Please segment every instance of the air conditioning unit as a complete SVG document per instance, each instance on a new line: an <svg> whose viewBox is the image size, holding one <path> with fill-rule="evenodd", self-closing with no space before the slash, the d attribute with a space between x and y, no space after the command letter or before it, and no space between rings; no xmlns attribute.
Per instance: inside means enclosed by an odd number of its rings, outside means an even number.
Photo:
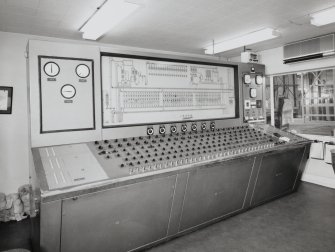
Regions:
<svg viewBox="0 0 335 252"><path fill-rule="evenodd" d="M295 42L285 45L283 50L284 56L283 63L286 64L315 59L335 55L335 51L334 34L329 34L322 36L313 38L301 41Z"/></svg>

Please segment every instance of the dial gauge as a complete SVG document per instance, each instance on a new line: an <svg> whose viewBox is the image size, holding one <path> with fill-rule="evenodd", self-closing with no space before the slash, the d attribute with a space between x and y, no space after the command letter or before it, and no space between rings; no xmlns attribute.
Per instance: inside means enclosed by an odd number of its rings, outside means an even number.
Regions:
<svg viewBox="0 0 335 252"><path fill-rule="evenodd" d="M256 75L256 81L255 79L256 83L256 84L260 85L263 84L263 76L261 75Z"/></svg>
<svg viewBox="0 0 335 252"><path fill-rule="evenodd" d="M74 97L76 93L76 91L75 87L69 84L65 84L67 85L62 86L61 91L61 95L66 99L70 99Z"/></svg>
<svg viewBox="0 0 335 252"><path fill-rule="evenodd" d="M78 77L82 78L86 78L88 77L90 73L90 69L87 65L83 64L79 64L76 68L76 73L78 76Z"/></svg>
<svg viewBox="0 0 335 252"><path fill-rule="evenodd" d="M250 91L250 98L256 98L257 94L257 92L256 88L251 88Z"/></svg>
<svg viewBox="0 0 335 252"><path fill-rule="evenodd" d="M44 70L45 74L51 77L54 77L58 75L60 71L60 69L58 65L56 64L58 63L53 62L49 61L51 62L47 62L44 66Z"/></svg>
<svg viewBox="0 0 335 252"><path fill-rule="evenodd" d="M250 84L251 82L251 76L249 74L245 74L244 77L244 84Z"/></svg>

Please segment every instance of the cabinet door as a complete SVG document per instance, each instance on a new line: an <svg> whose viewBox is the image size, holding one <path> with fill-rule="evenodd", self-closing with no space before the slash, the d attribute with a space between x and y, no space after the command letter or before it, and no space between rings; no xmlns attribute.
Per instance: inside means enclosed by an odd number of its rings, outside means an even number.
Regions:
<svg viewBox="0 0 335 252"><path fill-rule="evenodd" d="M61 252L82 251L80 252L103 251L127 251L144 245L160 239L166 237L176 176L169 177L148 181L81 196L76 199L67 199L63 201L63 205L61 235Z"/></svg>
<svg viewBox="0 0 335 252"><path fill-rule="evenodd" d="M304 153L304 148L300 148L264 155L259 169L256 183L252 201L253 205L256 205L271 199L278 196L285 194L293 190L294 184L298 174L300 163Z"/></svg>
<svg viewBox="0 0 335 252"><path fill-rule="evenodd" d="M179 232L198 225L241 209L243 208L244 203L251 174L254 161L254 158L243 158L231 161L227 161L198 169L190 173L188 181L184 204Z"/></svg>

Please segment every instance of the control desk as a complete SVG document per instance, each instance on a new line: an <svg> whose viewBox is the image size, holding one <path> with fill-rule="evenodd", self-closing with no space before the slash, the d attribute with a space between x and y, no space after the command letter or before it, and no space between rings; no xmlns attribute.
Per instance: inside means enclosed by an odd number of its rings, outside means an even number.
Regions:
<svg viewBox="0 0 335 252"><path fill-rule="evenodd" d="M74 45L58 45L42 41L29 44L30 87L32 148L34 163L31 175L35 195L31 199L38 199L39 218L33 218L34 251L128 251L141 250L242 212L297 190L309 153L310 141L300 137L265 124L266 113L264 65L254 64L230 64L217 61L206 62L202 60L161 58L148 56L103 53L94 46L87 46L87 50L81 51ZM53 51L63 53L59 57L54 55Z"/></svg>
<svg viewBox="0 0 335 252"><path fill-rule="evenodd" d="M234 157L250 155L266 151L270 151L294 144L303 143L307 140L291 133L284 132L267 125L245 125L222 128L216 128L213 123L210 129L203 128L198 131L195 126L191 132L180 132L154 135L97 141L87 143L58 146L43 147L33 151L39 156L46 174L49 189L54 189L111 179L123 178L139 174L161 172L167 169L174 169L192 165L203 164L213 161L230 159Z"/></svg>
<svg viewBox="0 0 335 252"><path fill-rule="evenodd" d="M186 132L171 134L166 134L151 136L146 136L118 139L99 141L88 143L90 149L100 164L107 170L111 169L110 173L111 177L117 177L130 175L184 165L220 158L222 159L237 155L254 153L260 150L265 150L273 149L277 146L284 145L289 142L294 143L304 140L302 138L292 135L290 137L273 134L259 127L246 125L240 126L200 131Z"/></svg>
<svg viewBox="0 0 335 252"><path fill-rule="evenodd" d="M268 125L246 125L207 129L203 130L104 140L75 144L34 148L33 153L36 171L40 182L41 202L40 224L35 224L34 236L37 240L37 246L43 246L48 251L92 251L97 248L101 251L129 251L145 248L223 219L297 190L309 153L309 141L296 135L278 130ZM128 242L123 242L126 233ZM82 233L78 230L90 230ZM108 239L103 238L108 234Z"/></svg>

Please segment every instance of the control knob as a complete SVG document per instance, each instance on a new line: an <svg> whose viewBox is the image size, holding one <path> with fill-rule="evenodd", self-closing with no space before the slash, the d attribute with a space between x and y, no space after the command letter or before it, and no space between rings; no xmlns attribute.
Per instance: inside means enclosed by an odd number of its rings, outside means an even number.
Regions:
<svg viewBox="0 0 335 252"><path fill-rule="evenodd" d="M193 131L197 131L197 123L196 125L195 123L191 125L191 130Z"/></svg>
<svg viewBox="0 0 335 252"><path fill-rule="evenodd" d="M170 132L172 133L176 133L177 131L177 127L175 125L171 125L170 128Z"/></svg>
<svg viewBox="0 0 335 252"><path fill-rule="evenodd" d="M182 132L186 132L187 130L187 125L186 124L182 124L181 126L181 130Z"/></svg>
<svg viewBox="0 0 335 252"><path fill-rule="evenodd" d="M163 133L164 135L166 131L165 126L160 126L159 129L159 133L163 135Z"/></svg>
<svg viewBox="0 0 335 252"><path fill-rule="evenodd" d="M153 127L148 127L147 130L147 135L150 136L154 134L154 130Z"/></svg>

